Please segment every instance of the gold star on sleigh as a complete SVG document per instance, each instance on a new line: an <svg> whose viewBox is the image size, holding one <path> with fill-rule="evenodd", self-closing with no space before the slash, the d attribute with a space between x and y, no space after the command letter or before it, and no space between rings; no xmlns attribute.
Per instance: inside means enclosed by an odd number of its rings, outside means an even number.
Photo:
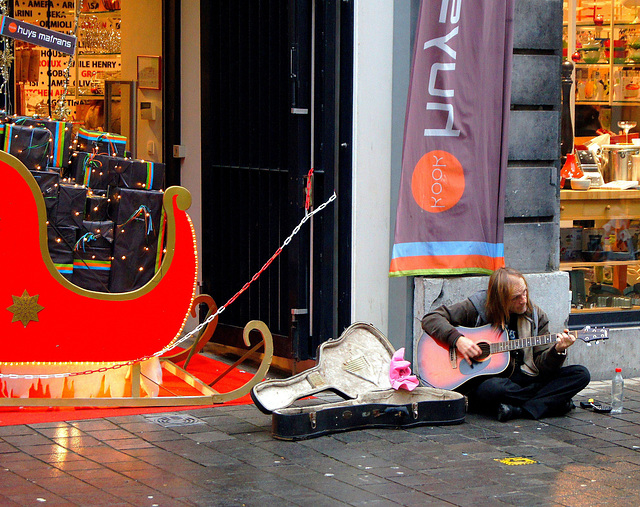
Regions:
<svg viewBox="0 0 640 507"><path fill-rule="evenodd" d="M12 296L13 300L13 304L6 309L13 313L13 317L12 322L21 321L25 328L30 321L38 322L38 313L45 308L38 304L39 295L31 296L28 293L26 289L21 296Z"/></svg>

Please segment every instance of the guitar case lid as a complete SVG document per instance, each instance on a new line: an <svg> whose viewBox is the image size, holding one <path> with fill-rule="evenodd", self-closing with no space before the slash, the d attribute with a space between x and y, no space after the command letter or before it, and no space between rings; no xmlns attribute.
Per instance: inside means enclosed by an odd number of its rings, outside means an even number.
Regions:
<svg viewBox="0 0 640 507"><path fill-rule="evenodd" d="M465 414L465 397L456 392L428 387L418 387L413 391L397 391L392 388L389 373L391 360L395 350L386 337L371 324L357 322L348 327L339 338L322 343L318 350L318 365L286 379L268 379L252 387L251 396L257 408L272 416L273 437L292 440L308 438L334 432L367 427L410 426L421 424L450 424L463 422ZM288 408L297 400L326 391L333 391L347 401L327 404L317 399L317 404Z"/></svg>

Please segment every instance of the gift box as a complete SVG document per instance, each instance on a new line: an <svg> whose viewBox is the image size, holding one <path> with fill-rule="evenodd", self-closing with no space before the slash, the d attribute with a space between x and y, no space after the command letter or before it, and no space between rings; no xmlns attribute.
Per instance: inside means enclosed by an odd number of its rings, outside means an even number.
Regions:
<svg viewBox="0 0 640 507"><path fill-rule="evenodd" d="M75 249L74 256L72 283L80 287L98 292L109 292L109 281L112 257L110 248L101 248L91 245L91 241L84 241L84 248Z"/></svg>
<svg viewBox="0 0 640 507"><path fill-rule="evenodd" d="M111 275L109 287L112 292L124 292L134 290L146 284L153 276L156 270L156 261L158 257L158 252L162 247L162 239L161 226L163 222L162 202L163 192L125 189L119 189L117 203L116 224Z"/></svg>
<svg viewBox="0 0 640 507"><path fill-rule="evenodd" d="M111 184L116 187L131 188L130 182L131 180L131 175L132 159L129 159L121 157L110 157L108 162L109 166L109 172L111 180Z"/></svg>
<svg viewBox="0 0 640 507"><path fill-rule="evenodd" d="M139 160L134 160L132 166L132 184L129 188L140 188L150 190L162 190L164 187L165 165L161 163Z"/></svg>
<svg viewBox="0 0 640 507"><path fill-rule="evenodd" d="M71 174L76 183L83 185L94 190L107 190L109 186L113 183L113 176L109 173L110 157L106 155L98 155L85 152L75 152L72 157L71 170Z"/></svg>
<svg viewBox="0 0 640 507"><path fill-rule="evenodd" d="M40 170L48 167L48 158L52 136L49 130L45 128L33 127L18 125L7 123L5 127L4 150L17 158L30 170Z"/></svg>
<svg viewBox="0 0 640 507"><path fill-rule="evenodd" d="M87 188L81 185L59 184L58 204L56 214L55 222L57 226L61 226L72 227L78 229L82 227L84 218L86 203Z"/></svg>
<svg viewBox="0 0 640 507"><path fill-rule="evenodd" d="M94 192L89 192L87 196L86 203L85 219L88 221L104 221L108 219L108 205L109 201L107 196L98 194Z"/></svg>
<svg viewBox="0 0 640 507"><path fill-rule="evenodd" d="M100 154L105 154L116 157L125 157L127 138L123 135L106 132L92 131L80 127L77 136L77 151L90 152Z"/></svg>
<svg viewBox="0 0 640 507"><path fill-rule="evenodd" d="M161 190L164 188L165 164L154 162L113 157L110 162L110 172L113 177L114 184L119 187L132 189Z"/></svg>
<svg viewBox="0 0 640 507"><path fill-rule="evenodd" d="M51 225L47 227L49 254L57 271L63 276L70 281L72 281L74 256L74 247L76 240L76 229L71 227L55 227Z"/></svg>
<svg viewBox="0 0 640 507"><path fill-rule="evenodd" d="M52 223L55 222L58 200L58 196L60 181L60 176L58 172L52 171L30 171L36 181L42 193L45 203L47 214L47 220Z"/></svg>
<svg viewBox="0 0 640 507"><path fill-rule="evenodd" d="M78 251L80 250L84 251L88 248L106 248L111 250L114 239L114 223L108 220L102 221L92 221L84 220L78 241L76 242L74 250Z"/></svg>
<svg viewBox="0 0 640 507"><path fill-rule="evenodd" d="M71 122L56 121L51 119L46 119L23 117L16 117L13 121L16 125L31 126L41 128L46 128L51 134L51 140L48 165L63 168L68 167L71 161L71 156L73 149L73 127Z"/></svg>

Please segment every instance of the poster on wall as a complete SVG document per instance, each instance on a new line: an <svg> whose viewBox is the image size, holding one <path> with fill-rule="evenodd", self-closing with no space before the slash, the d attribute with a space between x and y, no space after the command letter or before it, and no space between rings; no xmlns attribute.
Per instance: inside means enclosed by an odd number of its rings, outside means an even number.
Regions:
<svg viewBox="0 0 640 507"><path fill-rule="evenodd" d="M71 119L83 122L89 127L102 124L103 110L104 79L119 77L121 70L120 47L120 16L104 8L103 2L84 2L85 8L79 18L77 52L69 74L68 92L65 101L71 112ZM69 54L16 40L15 55L16 97L15 112L30 116L36 114L49 115L49 102L52 110L64 92L65 70L69 61ZM33 2L25 0L13 0L13 16L24 22L63 33L73 33L75 21L75 1L55 1L47 8L47 2ZM87 10L90 4L96 4L96 10Z"/></svg>
<svg viewBox="0 0 640 507"><path fill-rule="evenodd" d="M456 0L422 0L412 66L404 133L401 180L390 271L390 276L487 274L504 265L503 227L504 223L504 187L508 149L507 143L512 42L513 0L475 0L471 2Z"/></svg>

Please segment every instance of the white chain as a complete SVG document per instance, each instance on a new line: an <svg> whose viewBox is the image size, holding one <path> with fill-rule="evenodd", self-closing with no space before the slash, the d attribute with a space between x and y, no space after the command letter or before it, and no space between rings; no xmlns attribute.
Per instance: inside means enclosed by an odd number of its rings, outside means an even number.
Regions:
<svg viewBox="0 0 640 507"><path fill-rule="evenodd" d="M0 378L19 379L39 379L62 378L107 371L111 369L115 369L144 361L144 360L163 355L201 331L206 326L225 310L227 305L231 302L243 291L248 287L249 281L231 300L224 305L220 306L215 313L210 316L191 331L154 354L134 360L120 363L115 363L111 366L80 372L71 372L51 374L4 374L0 373ZM285 248L299 231L304 224L315 214L323 210L326 206L337 198L335 191L330 198L317 208L305 215L289 236L285 239L278 252ZM265 269L273 258L273 256L254 276L251 280L252 281Z"/></svg>

